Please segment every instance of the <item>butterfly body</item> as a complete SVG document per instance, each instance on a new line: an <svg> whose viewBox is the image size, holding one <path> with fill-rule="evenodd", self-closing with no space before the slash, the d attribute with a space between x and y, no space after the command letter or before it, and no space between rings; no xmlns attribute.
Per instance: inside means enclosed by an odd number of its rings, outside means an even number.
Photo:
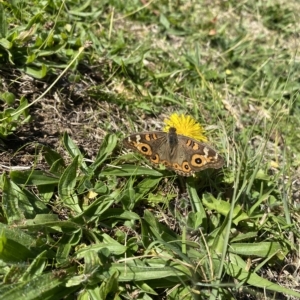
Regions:
<svg viewBox="0 0 300 300"><path fill-rule="evenodd" d="M223 158L214 150L207 145L189 137L183 135L179 135L176 133L176 129L171 127L169 132L154 131L152 132L145 132L133 134L127 137L122 141L125 146L145 156L150 162L156 166L162 164L167 168L174 171L181 176L190 176L199 171L209 168L220 168L223 166L224 162Z"/></svg>

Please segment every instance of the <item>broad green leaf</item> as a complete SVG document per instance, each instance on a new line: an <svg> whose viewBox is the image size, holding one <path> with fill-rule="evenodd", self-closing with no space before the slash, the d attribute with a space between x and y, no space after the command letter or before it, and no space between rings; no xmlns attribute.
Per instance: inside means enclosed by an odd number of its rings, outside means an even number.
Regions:
<svg viewBox="0 0 300 300"><path fill-rule="evenodd" d="M95 161L91 164L90 168L95 171L99 166L103 164L103 163L113 152L117 144L118 140L117 136L108 134L108 135L105 136L103 140L99 150Z"/></svg>
<svg viewBox="0 0 300 300"><path fill-rule="evenodd" d="M72 158L78 157L80 162L80 167L84 169L82 170L88 171L88 168L85 162L83 162L83 156L79 148L78 147L69 136L67 133L64 133L63 138L64 147L65 147L69 154Z"/></svg>
<svg viewBox="0 0 300 300"><path fill-rule="evenodd" d="M60 221L58 215L52 214L37 214L34 219L30 220L27 220L26 224L29 225L27 224L43 225L52 224L56 222L59 223Z"/></svg>
<svg viewBox="0 0 300 300"><path fill-rule="evenodd" d="M227 218L223 221L222 225L215 230L210 234L210 239L209 244L212 244L210 248L214 254L221 255L223 251L225 243L226 231L228 230L226 225L227 225L228 220Z"/></svg>
<svg viewBox="0 0 300 300"><path fill-rule="evenodd" d="M6 300L26 299L27 300L41 299L41 295L43 300L49 300L53 299L54 294L56 299L63 299L67 295L68 295L77 289L73 287L66 287L67 277L62 278L58 274L56 277L55 273L49 272L39 276L35 276L32 280L26 281L11 285L9 290L4 293L1 292L1 286L0 289L1 297Z"/></svg>
<svg viewBox="0 0 300 300"><path fill-rule="evenodd" d="M126 252L127 248L128 247L124 246L113 239L106 234L102 234L102 239L103 237L102 243L100 243L93 245L87 246L84 248L79 249L76 254L77 259L78 258L83 258L86 254L86 252L91 251L95 251L97 252L102 250L103 249L108 249L111 254L116 255L122 255Z"/></svg>
<svg viewBox="0 0 300 300"><path fill-rule="evenodd" d="M41 275L47 263L47 251L44 251L38 255L32 262L25 272L22 276L21 281L28 281L32 279L36 276Z"/></svg>
<svg viewBox="0 0 300 300"><path fill-rule="evenodd" d="M0 44L3 48L7 50L7 49L11 49L11 48L13 45L13 43L12 43L6 39L5 38L1 38L0 40Z"/></svg>
<svg viewBox="0 0 300 300"><path fill-rule="evenodd" d="M159 183L161 180L161 178L157 178L147 177L148 178L144 178L141 182L140 181L137 185L135 189L138 196L136 200L136 201L140 200L144 197L149 194L150 191L157 187Z"/></svg>
<svg viewBox="0 0 300 300"><path fill-rule="evenodd" d="M203 226L203 213L201 212L190 212L188 213L187 226L191 229L196 230Z"/></svg>
<svg viewBox="0 0 300 300"><path fill-rule="evenodd" d="M146 200L149 204L154 206L160 203L168 204L170 200L175 199L177 195L176 193L172 194L161 192L151 193L151 191L148 195Z"/></svg>
<svg viewBox="0 0 300 300"><path fill-rule="evenodd" d="M119 273L118 271L114 271L105 281L103 281L100 287L99 294L101 299L107 299L110 293L111 294L117 293L118 289L118 281Z"/></svg>
<svg viewBox="0 0 300 300"><path fill-rule="evenodd" d="M16 184L23 185L39 186L44 185L49 185L52 187L53 185L57 185L59 181L58 177L40 170L30 170L28 171L11 171L10 173L10 177Z"/></svg>
<svg viewBox="0 0 300 300"><path fill-rule="evenodd" d="M35 53L31 53L31 54L27 56L26 61L25 63L28 64L32 63L36 60L36 56Z"/></svg>
<svg viewBox="0 0 300 300"><path fill-rule="evenodd" d="M44 213L45 214L49 214L50 210L48 206L47 208L47 205L41 201L43 195L41 194L37 195L24 188L22 190L25 195L30 203L33 209L36 214L40 214ZM52 194L54 188L52 184L51 188ZM40 186L43 187L47 187L45 186ZM39 191L41 190L38 187ZM33 213L32 216L34 215Z"/></svg>
<svg viewBox="0 0 300 300"><path fill-rule="evenodd" d="M231 241L231 243L235 243L243 240L247 240L252 239L257 237L257 231L250 231L245 233L240 233L232 238ZM253 230L253 228L251 229L252 230ZM250 228L248 229L250 230Z"/></svg>
<svg viewBox="0 0 300 300"><path fill-rule="evenodd" d="M85 224L93 221L96 219L100 220L103 218L107 218L106 211L115 203L115 199L110 197L111 196L101 196L95 200L81 213L72 219L75 222L81 224Z"/></svg>
<svg viewBox="0 0 300 300"><path fill-rule="evenodd" d="M134 212L127 211L120 208L111 208L102 212L99 219L102 220L111 219L117 222L117 220L129 220L136 221L140 220L140 218L138 214Z"/></svg>
<svg viewBox="0 0 300 300"><path fill-rule="evenodd" d="M10 240L16 241L21 244L25 246L26 248L35 247L35 242L37 241L33 238L23 230L16 227L14 228L2 223L0 223L0 232L4 234L7 239L12 239Z"/></svg>
<svg viewBox="0 0 300 300"><path fill-rule="evenodd" d="M139 288L143 291L148 294L148 293L154 295L156 295L157 297L158 293L146 283L144 282L140 282L140 281L136 283Z"/></svg>
<svg viewBox="0 0 300 300"><path fill-rule="evenodd" d="M108 167L102 170L100 174L102 176L110 176L108 175L120 176L124 177L125 176L133 176L145 175L157 177L162 177L163 175L162 173L153 169L148 168L139 166L129 165L121 165L123 166L118 166L114 168L112 167Z"/></svg>
<svg viewBox="0 0 300 300"><path fill-rule="evenodd" d="M160 20L159 20L160 22L165 28L166 29L168 30L170 27L170 23L167 18L162 12L160 15Z"/></svg>
<svg viewBox="0 0 300 300"><path fill-rule="evenodd" d="M73 160L72 162L65 170L59 181L58 186L58 193L62 202L72 210L78 213L81 213L82 211L79 205L79 200L75 190L77 176L78 160L78 156L76 156Z"/></svg>
<svg viewBox="0 0 300 300"><path fill-rule="evenodd" d="M56 189L56 185L54 184L52 185L43 185L37 186L37 188L39 192L39 199L45 203L49 203L49 202L53 196L54 192Z"/></svg>
<svg viewBox="0 0 300 300"><path fill-rule="evenodd" d="M5 101L8 106L12 106L15 102L16 97L15 96L13 93L7 92L2 93L0 95L0 99L4 101Z"/></svg>
<svg viewBox="0 0 300 300"><path fill-rule="evenodd" d="M99 298L99 293L100 287L96 286L88 286L77 296L76 300L98 300ZM114 300L121 300L121 298L114 298ZM72 282L73 278L72 278L68 284L70 284L70 282L72 286L71 280ZM80 282L79 282L75 285L79 285L82 283Z"/></svg>
<svg viewBox="0 0 300 300"><path fill-rule="evenodd" d="M235 278L239 280L245 284L250 285L261 288L264 290L268 290L277 292L282 293L300 298L300 293L287 288L285 288L262 277L250 271L247 271L246 264L239 256L234 254L229 254L229 261L225 263L225 268L228 275Z"/></svg>
<svg viewBox="0 0 300 300"><path fill-rule="evenodd" d="M59 153L48 147L43 147L44 155L45 158L47 162L50 167L50 172L59 175L57 174L61 175L63 172L65 168L65 164L63 159L61 155Z"/></svg>
<svg viewBox="0 0 300 300"><path fill-rule="evenodd" d="M122 202L124 208L127 210L131 210L133 209L135 204L138 200L138 196L136 194L134 189L130 187L123 191L121 198L120 196L120 198L121 204Z"/></svg>
<svg viewBox="0 0 300 300"><path fill-rule="evenodd" d="M3 277L3 281L4 285L2 285L2 289L0 286L0 295L1 295L10 290L12 286L12 283L18 282L21 277L22 279L22 277L28 266L28 263L24 261L20 262L20 261L13 262L15 261L9 261L9 262L5 264L5 263L2 259L1 262L1 266L3 271L5 270L5 276Z"/></svg>
<svg viewBox="0 0 300 300"><path fill-rule="evenodd" d="M122 255L126 252L127 248L127 247L122 245L115 241L113 241L109 243L106 242L88 246L77 251L76 256L79 259L83 258L86 254L86 252L90 251L94 251L98 252L102 250L103 249L108 249L111 254L114 255L118 255L116 256Z"/></svg>
<svg viewBox="0 0 300 300"><path fill-rule="evenodd" d="M10 236L6 234L6 231L2 229L0 232L0 259L6 262L23 262L29 260L27 259L32 259L35 257L36 253L32 252L27 246L20 243L15 239L10 238Z"/></svg>
<svg viewBox="0 0 300 300"><path fill-rule="evenodd" d="M62 264L66 263L70 254L72 247L77 245L82 237L82 231L79 227L76 231L72 232L71 233L68 229L67 232L63 234L59 241L57 250L56 257L58 264Z"/></svg>
<svg viewBox="0 0 300 300"><path fill-rule="evenodd" d="M189 194L191 200L191 204L193 208L193 211L197 212L197 223L201 222L201 225L204 229L206 232L207 226L207 218L206 213L202 204L202 202L199 197L198 194L197 189L195 185L195 179L192 177L187 179L187 190Z"/></svg>
<svg viewBox="0 0 300 300"><path fill-rule="evenodd" d="M222 215L226 217L229 213L231 204L228 202L218 199L217 199L211 195L207 194L204 194L202 198L203 204L208 208L216 211ZM249 219L249 216L242 210L241 206L237 205L236 205L233 212L233 220L232 218L233 223L237 225L240 221Z"/></svg>
<svg viewBox="0 0 300 300"><path fill-rule="evenodd" d="M97 181L94 186L92 190L94 192L101 195L103 194L107 194L109 190L107 184L101 181Z"/></svg>
<svg viewBox="0 0 300 300"><path fill-rule="evenodd" d="M286 253L283 252L285 252L280 243L276 242L261 242L257 243L231 243L229 248L229 252L241 255L249 256L266 257L271 257L274 255L281 259L284 259Z"/></svg>
<svg viewBox="0 0 300 300"><path fill-rule="evenodd" d="M186 300L194 300L198 298L192 292L190 287L182 285L178 285L176 286L170 290L170 292L168 295L168 299L171 300L183 299ZM203 294L203 291L200 293ZM199 292L198 293L199 295Z"/></svg>
<svg viewBox="0 0 300 300"><path fill-rule="evenodd" d="M44 78L47 74L48 69L46 65L44 64L42 64L40 69L35 68L27 66L24 67L24 72L33 77L40 79Z"/></svg>
<svg viewBox="0 0 300 300"><path fill-rule="evenodd" d="M45 230L46 227L49 232L61 232L65 229L70 230L76 230L81 227L80 226L74 222L69 221L53 220L51 222L51 219L57 219L57 217L52 215L48 218L42 215L40 216L36 216L39 218L28 220L24 223L24 228L27 228L33 231L36 230Z"/></svg>
<svg viewBox="0 0 300 300"><path fill-rule="evenodd" d="M0 37L1 39L5 37L6 37L7 31L7 20L5 12L4 6L1 2L0 4Z"/></svg>
<svg viewBox="0 0 300 300"><path fill-rule="evenodd" d="M3 211L8 223L11 224L22 220L26 217L30 218L36 215L31 204L23 191L13 182L5 176L3 176L3 195L2 200L3 205L2 207Z"/></svg>
<svg viewBox="0 0 300 300"><path fill-rule="evenodd" d="M180 240L180 239L170 228L165 225L160 223L150 212L149 210L145 210L144 213L144 222L148 222L149 229L148 229L152 234L152 236L156 238L159 241L164 240L162 241L169 242L174 242L174 240Z"/></svg>
<svg viewBox="0 0 300 300"><path fill-rule="evenodd" d="M156 288L161 282L161 286L174 286L174 282L181 282L189 279L191 275L191 271L188 267L183 264L179 264L168 260L165 261L159 258L153 258L151 259L146 259L141 263L136 261L130 260L127 261L122 264L120 263L117 264L115 263L112 264L112 270L118 270L120 274L119 277L119 281L121 282L125 281L126 282L134 280L137 281L142 281L146 282L152 280L159 280L162 282L156 281ZM169 279L167 280L161 280L162 279Z"/></svg>

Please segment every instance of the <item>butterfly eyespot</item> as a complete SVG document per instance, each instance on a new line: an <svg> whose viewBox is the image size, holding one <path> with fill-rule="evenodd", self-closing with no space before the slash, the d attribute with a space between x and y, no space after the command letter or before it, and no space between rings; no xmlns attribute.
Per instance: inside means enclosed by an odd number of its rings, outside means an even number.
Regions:
<svg viewBox="0 0 300 300"><path fill-rule="evenodd" d="M168 161L164 161L163 164L166 168L167 167L171 165L170 164Z"/></svg>
<svg viewBox="0 0 300 300"><path fill-rule="evenodd" d="M192 158L192 164L196 166L201 166L203 163L204 162L201 156L201 155L196 154L196 156L195 154Z"/></svg>
<svg viewBox="0 0 300 300"><path fill-rule="evenodd" d="M148 156L152 155L152 150L150 146L149 145L140 143L140 144L137 145L138 150L144 154Z"/></svg>
<svg viewBox="0 0 300 300"><path fill-rule="evenodd" d="M173 166L174 169L181 169L179 165L180 164L174 163Z"/></svg>
<svg viewBox="0 0 300 300"><path fill-rule="evenodd" d="M188 172L192 169L191 168L188 163L189 162L184 162L182 165L182 169Z"/></svg>
<svg viewBox="0 0 300 300"><path fill-rule="evenodd" d="M196 164L201 164L202 162L203 161L199 158L196 158L195 160Z"/></svg>
<svg viewBox="0 0 300 300"><path fill-rule="evenodd" d="M159 157L156 153L155 155L152 155L151 158L150 158L153 163L159 163Z"/></svg>

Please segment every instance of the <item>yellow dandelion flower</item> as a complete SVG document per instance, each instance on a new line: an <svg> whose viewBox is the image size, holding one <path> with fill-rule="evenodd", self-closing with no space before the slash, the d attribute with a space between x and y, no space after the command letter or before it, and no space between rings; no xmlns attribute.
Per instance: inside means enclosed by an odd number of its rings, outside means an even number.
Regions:
<svg viewBox="0 0 300 300"><path fill-rule="evenodd" d="M176 129L176 133L178 134L187 136L195 139L199 141L204 141L206 143L207 139L204 134L205 131L201 125L194 119L190 116L182 114L180 115L176 113L174 113L168 118L170 119L165 119L164 121L166 125L164 129L164 131L168 132L171 127L177 128Z"/></svg>

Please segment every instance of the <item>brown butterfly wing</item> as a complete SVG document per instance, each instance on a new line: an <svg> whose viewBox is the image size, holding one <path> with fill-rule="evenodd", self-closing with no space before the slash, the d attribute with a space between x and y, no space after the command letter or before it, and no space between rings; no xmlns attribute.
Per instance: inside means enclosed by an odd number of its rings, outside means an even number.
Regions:
<svg viewBox="0 0 300 300"><path fill-rule="evenodd" d="M144 132L130 135L123 140L123 145L128 148L143 155L153 163L154 165L163 164L167 166L170 160L169 153L167 138L167 133L158 131L156 132Z"/></svg>
<svg viewBox="0 0 300 300"><path fill-rule="evenodd" d="M124 146L137 152L149 159L152 164L157 165L162 164L182 176L190 176L199 171L209 168L220 168L223 166L224 162L223 158L213 149L204 143L199 142L194 139L181 135L177 135L175 130L170 130L170 133L160 132L144 132L130 135L123 140Z"/></svg>
<svg viewBox="0 0 300 300"><path fill-rule="evenodd" d="M178 148L177 161L180 165L183 172L189 174L189 172L194 173L209 168L214 168L216 169L221 168L224 164L224 159L213 149L206 144L198 141L189 137L181 135L178 135Z"/></svg>

